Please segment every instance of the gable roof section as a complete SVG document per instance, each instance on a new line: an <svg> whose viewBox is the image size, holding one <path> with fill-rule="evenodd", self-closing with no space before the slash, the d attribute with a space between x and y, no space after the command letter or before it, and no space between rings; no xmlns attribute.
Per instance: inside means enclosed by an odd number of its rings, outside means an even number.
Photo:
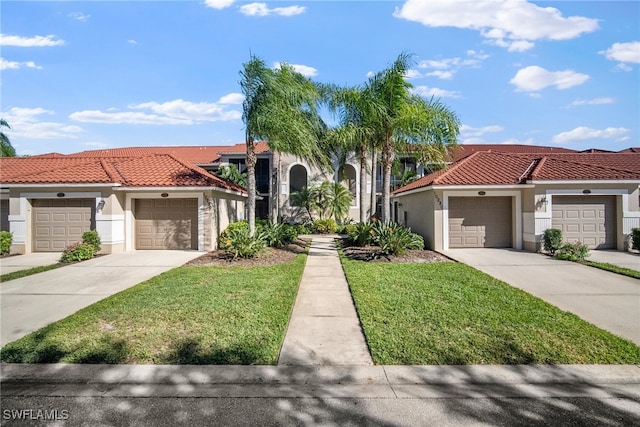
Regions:
<svg viewBox="0 0 640 427"><path fill-rule="evenodd" d="M169 154L153 154L139 157L110 157L106 158L86 157L68 157L6 158L0 159L0 182L7 184L117 184L127 187L191 187L195 186L214 187L246 194L246 190L230 182L211 174L199 167L191 165Z"/></svg>
<svg viewBox="0 0 640 427"><path fill-rule="evenodd" d="M398 194L416 189L435 186L496 185L518 185L533 181L595 181L636 180L640 182L640 154L616 153L605 154L601 153L560 154L516 154L487 151L478 151L464 158L446 168L423 177L397 190L392 194Z"/></svg>
<svg viewBox="0 0 640 427"><path fill-rule="evenodd" d="M166 147L134 147L96 150L92 150L68 155L67 157L107 158L114 157L138 157L156 154L168 154L181 159L192 164L206 164L214 162L220 158L220 152L228 148L227 146L168 146Z"/></svg>
<svg viewBox="0 0 640 427"><path fill-rule="evenodd" d="M521 144L461 144L454 149L451 154L452 161L457 161L474 153L482 151L525 154L536 154L565 153L577 153L576 150L569 149L558 147L540 146Z"/></svg>

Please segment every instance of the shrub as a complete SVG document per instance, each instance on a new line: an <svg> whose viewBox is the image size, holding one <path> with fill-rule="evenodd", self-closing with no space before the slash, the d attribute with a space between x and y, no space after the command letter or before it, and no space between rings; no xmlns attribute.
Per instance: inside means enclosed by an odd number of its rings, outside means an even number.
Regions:
<svg viewBox="0 0 640 427"><path fill-rule="evenodd" d="M60 261L62 263L69 263L73 262L86 260L92 258L95 254L95 248L93 245L85 243L74 243L67 246L64 250L61 256Z"/></svg>
<svg viewBox="0 0 640 427"><path fill-rule="evenodd" d="M259 230L264 239L267 246L278 248L290 243L296 239L298 235L295 227L285 224L275 224L269 221L262 223L260 223Z"/></svg>
<svg viewBox="0 0 640 427"><path fill-rule="evenodd" d="M11 233L7 231L0 231L0 254L6 254L10 252L13 237L12 233Z"/></svg>
<svg viewBox="0 0 640 427"><path fill-rule="evenodd" d="M580 242L573 243L566 243L561 246L555 253L555 258L563 260L574 261L583 261L589 254L589 250L588 246Z"/></svg>
<svg viewBox="0 0 640 427"><path fill-rule="evenodd" d="M234 259L239 258L252 258L262 250L265 246L265 238L261 231L256 232L254 236L250 236L248 224L243 221L230 224L221 234L219 240L218 247L227 253L227 255Z"/></svg>
<svg viewBox="0 0 640 427"><path fill-rule="evenodd" d="M361 222L353 225L347 230L349 238L352 243L357 246L366 246L371 245L374 241L374 236L373 223L369 221Z"/></svg>
<svg viewBox="0 0 640 427"><path fill-rule="evenodd" d="M545 230L544 235L544 250L554 255L557 250L561 248L562 244L562 232L558 229L551 228Z"/></svg>
<svg viewBox="0 0 640 427"><path fill-rule="evenodd" d="M640 228L633 228L632 231L632 249L640 250Z"/></svg>
<svg viewBox="0 0 640 427"><path fill-rule="evenodd" d="M338 228L336 221L332 218L325 219L318 219L313 221L312 225L312 229L314 233L325 234L333 233L337 232Z"/></svg>
<svg viewBox="0 0 640 427"><path fill-rule="evenodd" d="M401 255L410 249L424 249L424 241L422 236L411 232L410 229L400 225L392 221L388 220L383 222L379 221L375 222L372 227L375 242L380 246L380 254L391 255Z"/></svg>
<svg viewBox="0 0 640 427"><path fill-rule="evenodd" d="M82 236L82 243L91 245L95 248L94 249L95 254L101 250L101 240L99 235L97 231L96 230L92 230L90 231L84 232Z"/></svg>

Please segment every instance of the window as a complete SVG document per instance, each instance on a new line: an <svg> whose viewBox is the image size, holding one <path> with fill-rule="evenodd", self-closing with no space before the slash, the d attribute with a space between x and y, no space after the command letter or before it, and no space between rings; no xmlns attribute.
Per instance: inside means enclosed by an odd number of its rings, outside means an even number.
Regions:
<svg viewBox="0 0 640 427"><path fill-rule="evenodd" d="M305 167L301 165L294 165L289 172L289 194L293 193L298 192L304 188L307 184L307 171Z"/></svg>
<svg viewBox="0 0 640 427"><path fill-rule="evenodd" d="M351 205L356 207L357 203L357 188L356 171L354 167L350 164L346 164L341 169L338 175L338 181L343 185L350 191L352 198Z"/></svg>

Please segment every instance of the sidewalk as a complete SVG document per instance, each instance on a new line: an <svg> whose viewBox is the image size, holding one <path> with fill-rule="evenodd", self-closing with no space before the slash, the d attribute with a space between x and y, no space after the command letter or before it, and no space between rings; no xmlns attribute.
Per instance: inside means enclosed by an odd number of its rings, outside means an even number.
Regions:
<svg viewBox="0 0 640 427"><path fill-rule="evenodd" d="M3 425L33 425L34 417L47 411L65 421L62 425L133 425L148 426L201 425L353 425L398 426L432 425L445 426L530 425L595 425L626 426L640 424L640 366L622 365L406 366L221 366L2 364L0 370L2 383Z"/></svg>
<svg viewBox="0 0 640 427"><path fill-rule="evenodd" d="M58 263L61 256L61 252L39 252L37 253L32 253L24 255L16 255L0 258L0 274L6 274L29 269Z"/></svg>
<svg viewBox="0 0 640 427"><path fill-rule="evenodd" d="M323 365L338 366L373 365L372 361L341 265L333 237L319 237L313 236L297 297L282 348L278 365Z"/></svg>

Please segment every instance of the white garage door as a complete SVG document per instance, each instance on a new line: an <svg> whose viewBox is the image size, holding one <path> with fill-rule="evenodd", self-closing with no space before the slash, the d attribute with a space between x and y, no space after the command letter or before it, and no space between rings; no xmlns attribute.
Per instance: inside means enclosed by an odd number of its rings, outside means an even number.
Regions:
<svg viewBox="0 0 640 427"><path fill-rule="evenodd" d="M491 248L512 247L512 209L511 197L450 197L449 202L449 248L479 248L484 247Z"/></svg>
<svg viewBox="0 0 640 427"><path fill-rule="evenodd" d="M136 199L135 204L135 217L136 249L198 249L198 204L197 199Z"/></svg>
<svg viewBox="0 0 640 427"><path fill-rule="evenodd" d="M571 242L580 241L593 249L612 249L616 247L616 231L615 196L606 196L591 195L587 196L553 196L552 201L553 205L552 212L552 227L562 230L563 240Z"/></svg>
<svg viewBox="0 0 640 427"><path fill-rule="evenodd" d="M91 199L37 199L32 201L33 237L33 245L34 251L43 252L54 252L63 251L67 245L82 241L82 234L92 229L95 200Z"/></svg>

